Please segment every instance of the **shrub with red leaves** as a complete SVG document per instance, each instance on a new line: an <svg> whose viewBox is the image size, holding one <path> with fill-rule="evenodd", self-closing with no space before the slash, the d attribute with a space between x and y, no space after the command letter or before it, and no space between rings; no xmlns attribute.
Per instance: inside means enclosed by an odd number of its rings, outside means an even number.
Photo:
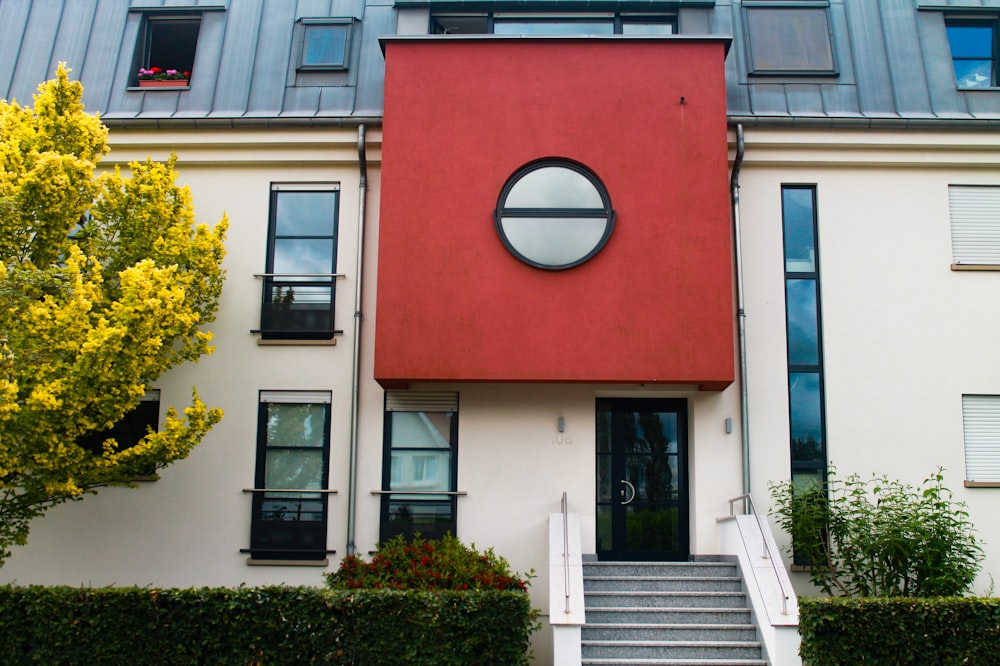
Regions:
<svg viewBox="0 0 1000 666"><path fill-rule="evenodd" d="M357 556L345 557L338 571L324 575L329 589L396 589L432 591L439 590L505 590L527 593L528 581L535 575L533 570L522 576L512 571L508 562L494 553L492 547L481 553L473 546L466 546L450 534L438 540L425 540L417 536L409 543L399 536L379 546L369 563Z"/></svg>

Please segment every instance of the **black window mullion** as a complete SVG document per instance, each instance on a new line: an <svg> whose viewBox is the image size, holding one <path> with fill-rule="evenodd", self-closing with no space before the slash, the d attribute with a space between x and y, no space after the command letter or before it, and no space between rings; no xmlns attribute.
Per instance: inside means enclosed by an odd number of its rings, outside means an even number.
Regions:
<svg viewBox="0 0 1000 666"><path fill-rule="evenodd" d="M449 457L449 476L447 492L454 493L457 488L458 418L458 411L450 412L449 447L426 447L394 446L392 438L394 415L405 412L384 411L382 486L380 517L380 541L385 541L401 531L408 538L408 530L420 531L418 525L402 526L395 530L391 522L393 507L401 504L414 508L418 513L420 508L448 506L450 522L446 530L455 534L457 517L457 499L455 495L447 495L443 498L427 498L415 497L401 500L397 497L412 494L406 490L392 490L392 455L402 453L425 453L438 454L447 453ZM435 537L422 532L424 536Z"/></svg>
<svg viewBox="0 0 1000 666"><path fill-rule="evenodd" d="M322 441L320 446L269 445L268 435L269 406L276 403L260 401L258 415L257 458L255 478L255 491L252 497L251 556L272 559L321 559L326 556L326 526L328 519L328 495L323 492L329 488L331 408L329 403L323 403ZM320 452L322 457L317 497L305 497L300 493L287 492L289 489L276 488L267 492L266 477L268 454L280 451L297 451ZM310 518L319 514L319 519ZM276 502L285 505L274 506Z"/></svg>
<svg viewBox="0 0 1000 666"><path fill-rule="evenodd" d="M337 332L334 328L335 278L339 229L339 192L332 187L325 189L271 189L267 248L261 310L261 326L259 331L265 339L331 339ZM295 273L272 276L276 271L276 262L279 254L287 259L289 243L302 243L329 253L329 264L309 272L330 273L328 278L297 278ZM280 198L286 195L300 197L311 193L331 198L333 209L329 211L329 220L324 217L307 218L307 226L296 227L296 218L289 216L288 209L279 220ZM315 293L305 300L286 298L287 291L299 288L329 289L328 303L325 293ZM320 233L281 233L280 226L289 231L324 232ZM309 212L316 212L322 215L326 208L309 208ZM282 299L277 298L276 290L281 290ZM318 203L313 200L308 206L314 206ZM322 295L322 300L317 300L316 295Z"/></svg>
<svg viewBox="0 0 1000 666"><path fill-rule="evenodd" d="M827 450L822 331L822 311L819 275L819 251L815 185L784 185L782 189L782 218L784 243L786 332L786 362L788 385L791 473L794 480L798 473L819 472L820 482L825 482L827 473ZM789 285L793 282L812 282L815 301L815 363L793 363L793 320L800 318L792 310L795 305L788 296ZM788 262L798 260L802 249L802 209L789 208L802 204L788 195L794 191L807 191L809 195L809 232L813 271L788 271ZM806 450L812 435L803 440L798 439L798 425L803 423L811 430L815 426L818 459L800 457ZM811 376L815 381L815 403L810 400L803 401L803 395L795 392L795 380L806 381ZM794 247L788 245L792 237L799 244ZM815 415L811 414L813 406L817 408ZM817 419L815 423L809 422L813 418Z"/></svg>

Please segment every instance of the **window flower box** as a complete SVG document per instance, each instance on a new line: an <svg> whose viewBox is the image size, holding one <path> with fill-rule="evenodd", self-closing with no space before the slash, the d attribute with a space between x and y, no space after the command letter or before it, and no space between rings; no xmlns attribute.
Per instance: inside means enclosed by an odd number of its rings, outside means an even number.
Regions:
<svg viewBox="0 0 1000 666"><path fill-rule="evenodd" d="M172 88L189 86L190 72L171 69L165 70L158 67L153 67L149 69L140 68L137 75L139 86L144 88L153 87L170 87Z"/></svg>
<svg viewBox="0 0 1000 666"><path fill-rule="evenodd" d="M175 79L171 80L139 80L139 86L142 88L167 88L186 87L189 83L189 79Z"/></svg>

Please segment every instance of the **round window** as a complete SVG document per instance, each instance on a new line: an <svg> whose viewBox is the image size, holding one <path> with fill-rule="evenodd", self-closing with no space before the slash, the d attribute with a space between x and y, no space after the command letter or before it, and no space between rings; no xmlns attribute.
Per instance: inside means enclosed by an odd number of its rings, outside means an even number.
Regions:
<svg viewBox="0 0 1000 666"><path fill-rule="evenodd" d="M496 229L503 243L512 254L525 263L540 268L556 270L577 266L594 256L606 244L614 225L615 216L607 191L597 177L587 169L573 162L549 159L529 164L517 171L503 187L495 214Z"/></svg>

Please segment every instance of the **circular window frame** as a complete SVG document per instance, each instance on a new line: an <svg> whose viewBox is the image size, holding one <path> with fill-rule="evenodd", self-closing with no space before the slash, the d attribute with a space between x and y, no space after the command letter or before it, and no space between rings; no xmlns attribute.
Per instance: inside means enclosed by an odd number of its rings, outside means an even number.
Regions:
<svg viewBox="0 0 1000 666"><path fill-rule="evenodd" d="M524 263L537 268L555 271L569 269L587 262L601 251L608 241L615 226L616 213L612 206L609 193L601 180L590 169L579 163L565 158L544 158L526 164L513 173L507 180L501 190L494 213L495 228L502 243L511 254ZM605 227L600 239L584 254L567 262L559 264L550 264L528 256L516 248L505 232L503 222L504 218L519 218L548 218L553 220L587 218L605 219ZM574 172L584 177L590 184L601 199L602 208L552 208L546 207L524 208L508 208L505 204L514 187L527 176L539 170L552 167L563 168Z"/></svg>

